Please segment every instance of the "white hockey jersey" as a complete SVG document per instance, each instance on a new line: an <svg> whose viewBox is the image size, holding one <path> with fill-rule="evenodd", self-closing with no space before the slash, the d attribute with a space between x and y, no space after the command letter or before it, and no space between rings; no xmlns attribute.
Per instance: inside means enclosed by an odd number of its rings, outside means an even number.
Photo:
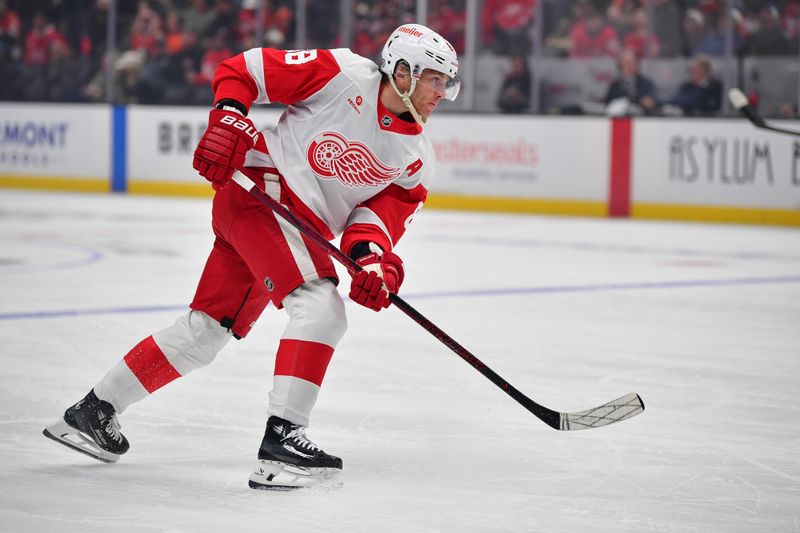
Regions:
<svg viewBox="0 0 800 533"><path fill-rule="evenodd" d="M341 249L346 253L358 241L373 241L386 250L392 249L404 232L411 219L425 201L436 163L433 149L418 124L400 119L385 108L379 100L381 76L375 63L346 49L285 51L255 47L224 62L218 68L213 84L216 101L229 97L244 104L277 102L288 105L277 126L263 131L263 138L247 156L245 173L262 188L264 172L279 174L283 192L287 193L289 205L329 239L342 233Z"/></svg>

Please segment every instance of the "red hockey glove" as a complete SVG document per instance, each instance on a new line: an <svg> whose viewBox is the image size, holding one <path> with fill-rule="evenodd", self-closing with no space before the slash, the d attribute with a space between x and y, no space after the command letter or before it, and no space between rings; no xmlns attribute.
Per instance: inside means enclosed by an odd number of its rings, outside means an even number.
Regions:
<svg viewBox="0 0 800 533"><path fill-rule="evenodd" d="M351 283L350 299L377 312L390 305L389 293L396 293L401 285L404 278L404 272L402 260L395 254L391 252L385 252L381 255L373 252L360 258L355 262L364 269L353 276Z"/></svg>
<svg viewBox="0 0 800 533"><path fill-rule="evenodd" d="M247 118L233 111L215 109L210 112L208 127L200 140L194 153L193 166L203 177L210 181L215 190L229 183L234 171L241 168L244 164L246 152L255 146L258 135L258 131L252 122Z"/></svg>

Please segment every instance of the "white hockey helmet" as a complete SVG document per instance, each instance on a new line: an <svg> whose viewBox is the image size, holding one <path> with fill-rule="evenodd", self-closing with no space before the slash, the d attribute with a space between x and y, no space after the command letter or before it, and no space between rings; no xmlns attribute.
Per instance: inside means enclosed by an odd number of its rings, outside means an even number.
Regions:
<svg viewBox="0 0 800 533"><path fill-rule="evenodd" d="M398 64L402 62L408 63L412 76L412 85L407 95L412 93L423 70L428 69L443 73L449 77L445 90L445 98L452 101L456 99L460 89L461 80L458 74L458 59L454 48L444 37L425 26L417 24L404 24L394 30L387 40L381 52L381 63L380 70L392 79Z"/></svg>

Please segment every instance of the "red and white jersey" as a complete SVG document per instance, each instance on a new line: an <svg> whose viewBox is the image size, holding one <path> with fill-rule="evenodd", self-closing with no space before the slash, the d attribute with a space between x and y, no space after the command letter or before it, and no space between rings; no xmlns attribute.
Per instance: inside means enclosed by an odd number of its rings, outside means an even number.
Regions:
<svg viewBox="0 0 800 533"><path fill-rule="evenodd" d="M392 249L404 232L407 225L425 201L436 163L433 148L417 123L404 121L387 110L380 102L381 76L375 63L346 49L285 51L255 47L224 62L218 68L214 81L215 101L230 98L246 104L275 102L288 105L277 126L262 132L264 140L248 153L246 164L251 178L267 169L277 169L291 204L329 239L343 233L341 247L346 254L357 241L377 242L384 250Z"/></svg>

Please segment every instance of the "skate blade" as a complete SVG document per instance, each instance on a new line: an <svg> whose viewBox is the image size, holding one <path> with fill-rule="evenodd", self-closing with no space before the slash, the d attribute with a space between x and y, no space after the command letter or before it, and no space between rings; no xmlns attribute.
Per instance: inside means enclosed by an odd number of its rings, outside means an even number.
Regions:
<svg viewBox="0 0 800 533"><path fill-rule="evenodd" d="M120 455L105 451L100 448L89 438L88 438L78 430L72 427L63 420L62 420L46 427L43 431L43 435L67 447L84 454L104 463L113 463L119 461Z"/></svg>
<svg viewBox="0 0 800 533"><path fill-rule="evenodd" d="M249 480L249 487L253 489L285 491L307 488L312 488L324 490L335 490L341 487L342 483L337 483L333 480L342 470L334 468L303 468L294 466L278 461L267 461L259 460L254 471Z"/></svg>

